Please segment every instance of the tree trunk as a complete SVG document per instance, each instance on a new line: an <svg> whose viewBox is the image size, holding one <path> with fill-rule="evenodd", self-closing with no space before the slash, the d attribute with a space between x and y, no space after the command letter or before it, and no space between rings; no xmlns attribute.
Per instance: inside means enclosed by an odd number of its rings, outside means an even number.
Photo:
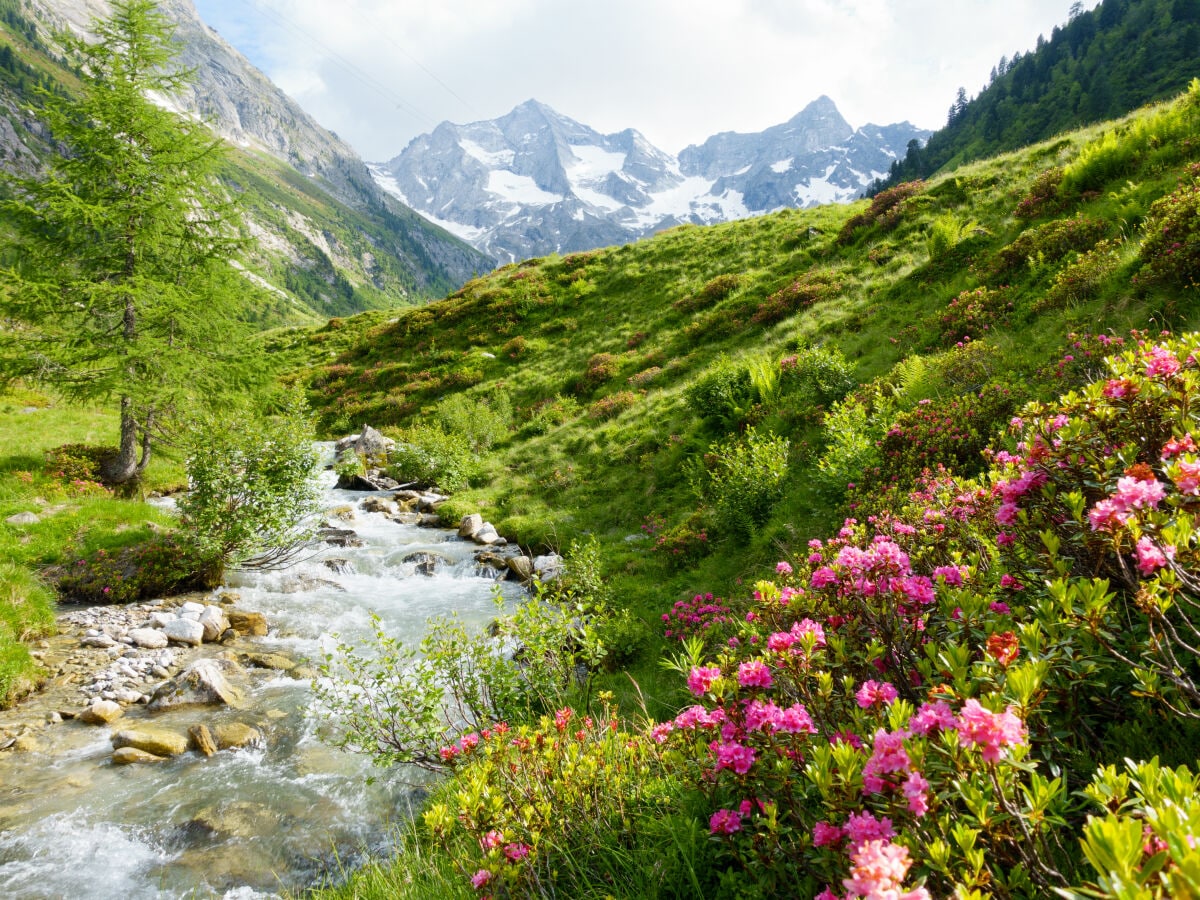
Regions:
<svg viewBox="0 0 1200 900"><path fill-rule="evenodd" d="M115 486L133 486L139 479L149 462L151 455L151 442L150 429L152 425L153 411L147 414L147 421L140 426L136 417L132 397L122 397L120 405L121 413L119 446L117 454L106 461L101 467L101 473L104 483ZM141 458L138 458L139 434L141 447Z"/></svg>

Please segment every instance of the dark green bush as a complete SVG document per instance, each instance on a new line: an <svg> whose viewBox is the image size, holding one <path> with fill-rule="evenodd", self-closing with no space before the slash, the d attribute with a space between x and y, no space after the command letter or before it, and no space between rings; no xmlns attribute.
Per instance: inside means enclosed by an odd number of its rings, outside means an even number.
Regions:
<svg viewBox="0 0 1200 900"><path fill-rule="evenodd" d="M1169 284L1179 287L1196 287L1200 280L1200 163L1188 167L1184 178L1177 189L1169 195L1158 200L1151 207L1145 225L1145 238L1138 256L1143 265L1137 277L1139 281Z"/></svg>
<svg viewBox="0 0 1200 900"><path fill-rule="evenodd" d="M686 390L686 396L694 411L709 424L728 425L743 417L759 398L748 368L722 355Z"/></svg>
<svg viewBox="0 0 1200 900"><path fill-rule="evenodd" d="M116 456L118 451L115 447L97 446L79 443L60 445L45 452L45 472L50 477L68 484L79 483L97 483L102 481L101 468L105 461Z"/></svg>
<svg viewBox="0 0 1200 900"><path fill-rule="evenodd" d="M211 587L209 574L214 570L215 560L202 557L191 542L176 535L153 536L143 543L114 552L102 550L67 565L57 582L58 591L65 601L96 603L124 603L141 601L187 591Z"/></svg>
<svg viewBox="0 0 1200 900"><path fill-rule="evenodd" d="M1073 218L1056 220L1024 231L1019 237L998 253L993 270L993 275L1003 275L1019 271L1032 260L1037 264L1056 262L1073 251L1082 252L1090 249L1108 233L1110 225L1105 221L1077 216Z"/></svg>

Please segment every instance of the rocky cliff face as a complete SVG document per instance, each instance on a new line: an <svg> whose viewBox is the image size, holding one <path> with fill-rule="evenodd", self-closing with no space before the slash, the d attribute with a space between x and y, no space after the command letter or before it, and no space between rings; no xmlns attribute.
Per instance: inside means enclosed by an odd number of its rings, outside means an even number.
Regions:
<svg viewBox="0 0 1200 900"><path fill-rule="evenodd" d="M788 122L755 134L722 133L682 151L677 159L658 149L633 129L605 136L531 99L499 119L462 125L442 123L432 133L416 138L397 158L371 168L380 184L411 207L498 259L510 260L556 252L571 252L632 240L666 227L687 222L706 224L777 210L854 199L915 139L922 140L929 134L906 123L852 129L828 97L819 98Z"/></svg>
<svg viewBox="0 0 1200 900"><path fill-rule="evenodd" d="M201 117L236 149L232 164L249 177L241 178L252 231L259 239L251 274L278 297L287 296L321 315L335 315L438 296L493 266L493 261L411 211L379 187L353 149L320 125L200 19L191 0L159 0L159 8L172 21L180 48L178 65L194 71L194 82L181 96L156 99L184 114ZM92 19L110 14L108 0L28 0L23 14L36 25L39 37L55 55L55 36L66 29L85 36ZM0 127L0 144L8 165L30 170L31 158L52 152L36 121L22 111L24 97L0 96L5 121Z"/></svg>

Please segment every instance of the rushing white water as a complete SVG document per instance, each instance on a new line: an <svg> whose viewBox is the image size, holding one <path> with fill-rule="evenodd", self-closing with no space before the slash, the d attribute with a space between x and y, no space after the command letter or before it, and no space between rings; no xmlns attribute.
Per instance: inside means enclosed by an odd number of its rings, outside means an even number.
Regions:
<svg viewBox="0 0 1200 900"><path fill-rule="evenodd" d="M281 888L297 889L353 866L361 853L385 848L393 827L404 822L415 794L398 779L379 776L365 759L332 749L320 739L321 716L313 707L309 681L276 674L254 680L248 710L166 712L152 721L180 731L197 722L243 721L261 728L267 737L265 750L223 751L208 759L192 752L160 764L118 767L111 763L110 731L73 722L54 727L56 745L48 753L4 754L0 761L0 897L134 900L217 896L238 900L273 896ZM357 644L370 634L370 615L376 613L391 636L417 641L429 616L456 611L465 621L482 623L494 613L492 579L475 574L474 546L446 532L401 525L356 506L364 494L330 490L329 506L355 505L354 519L333 523L354 530L364 547L329 547L288 571L238 575L228 586L242 596L237 606L266 613L272 632L254 650L279 650L316 660L330 633ZM432 552L442 560L433 575L415 574L411 553ZM340 574L325 563L332 558L347 560L351 569Z"/></svg>

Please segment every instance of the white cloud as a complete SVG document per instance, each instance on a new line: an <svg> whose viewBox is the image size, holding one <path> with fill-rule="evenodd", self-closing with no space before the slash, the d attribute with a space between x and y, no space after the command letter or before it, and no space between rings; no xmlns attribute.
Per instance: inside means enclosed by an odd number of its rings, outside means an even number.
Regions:
<svg viewBox="0 0 1200 900"><path fill-rule="evenodd" d="M395 156L412 137L447 119L458 122L497 117L532 96L603 132L633 127L672 153L721 130L755 131L788 119L822 93L831 96L852 125L910 120L925 127L939 127L959 85L977 93L1000 56L1031 49L1039 36L1065 20L1072 0L499 0L441 0L437 3L396 3L391 0L207 0L195 0L201 15L306 107L322 123L350 141L368 160Z"/></svg>

